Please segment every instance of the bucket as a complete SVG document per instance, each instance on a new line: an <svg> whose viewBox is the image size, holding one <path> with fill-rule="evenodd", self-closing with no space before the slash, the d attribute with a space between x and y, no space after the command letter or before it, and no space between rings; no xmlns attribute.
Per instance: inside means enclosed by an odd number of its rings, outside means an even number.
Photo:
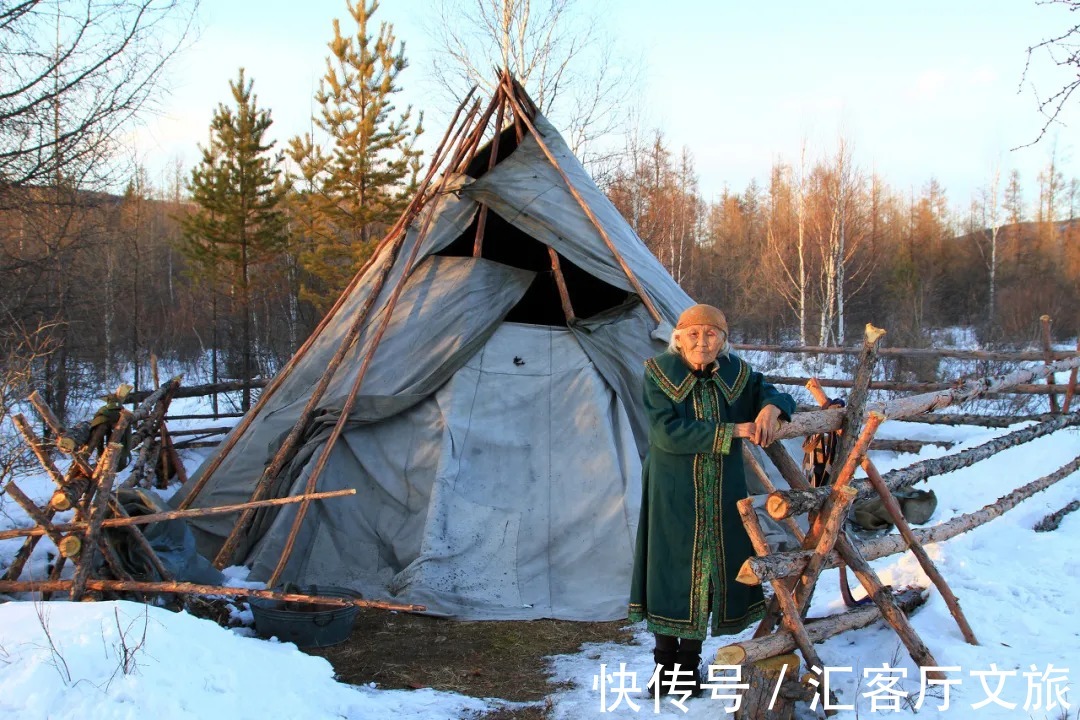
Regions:
<svg viewBox="0 0 1080 720"><path fill-rule="evenodd" d="M350 636L359 608L354 605L339 606L289 602L253 597L249 601L254 618L256 632L261 636L267 638L276 636L281 642L293 642L299 647L327 647L343 642ZM345 588L326 586L309 586L302 591L306 594L330 597L338 597L351 600L360 597L359 593Z"/></svg>

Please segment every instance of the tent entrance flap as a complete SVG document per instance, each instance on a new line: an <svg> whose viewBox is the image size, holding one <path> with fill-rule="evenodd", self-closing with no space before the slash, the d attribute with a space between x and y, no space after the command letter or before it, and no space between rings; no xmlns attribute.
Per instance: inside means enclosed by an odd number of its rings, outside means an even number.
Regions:
<svg viewBox="0 0 1080 720"><path fill-rule="evenodd" d="M525 295L507 316L506 321L535 325L562 326L567 325L552 267L548 246L530 236L489 209L486 222L485 237L481 257L506 265L536 272L536 277ZM590 274L560 254L559 263L564 277L571 304L578 318L588 318L621 305L629 296L628 291L616 287ZM435 254L453 257L471 257L479 219L478 215L460 236Z"/></svg>

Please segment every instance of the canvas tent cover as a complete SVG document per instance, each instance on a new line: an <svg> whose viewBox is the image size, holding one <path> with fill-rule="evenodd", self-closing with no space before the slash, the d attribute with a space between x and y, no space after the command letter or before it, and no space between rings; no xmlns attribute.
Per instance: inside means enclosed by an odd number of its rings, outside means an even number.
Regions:
<svg viewBox="0 0 1080 720"><path fill-rule="evenodd" d="M365 355L397 280L406 273L405 285L366 376L342 437L334 446L317 489L357 488L357 495L312 503L282 581L350 586L368 597L423 604L430 612L470 619L612 619L625 616L640 494L640 461L647 439L639 403L643 360L664 348L674 319L691 302L597 187L547 120L537 113L534 125L664 319L658 324L647 312L605 241L531 134L487 173L448 177L446 191L413 222L395 259L386 247L308 350L262 408L197 497L194 507L244 502L301 410L370 291L379 265L395 262L365 328L331 381L317 419L292 465L279 476L271 497L301 493ZM561 326L505 321L530 290L539 273L488 259L447 255L447 249L474 226L481 202L499 222L555 250L566 265L619 291L623 302ZM276 565L298 506L260 513L243 553L255 579L267 579ZM201 517L195 523L201 551L212 556L232 528L236 515ZM403 266L419 236L425 213L435 213L412 267ZM198 472L173 500L177 504L199 480ZM486 245L506 240L488 233Z"/></svg>

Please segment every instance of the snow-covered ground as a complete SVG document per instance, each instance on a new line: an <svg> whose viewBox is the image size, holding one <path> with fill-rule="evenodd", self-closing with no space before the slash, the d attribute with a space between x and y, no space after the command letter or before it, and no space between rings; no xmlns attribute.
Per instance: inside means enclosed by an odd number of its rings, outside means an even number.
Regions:
<svg viewBox="0 0 1080 720"><path fill-rule="evenodd" d="M817 647L841 703L856 705L838 718L903 717L1074 719L1080 717L1080 572L1080 511L1067 516L1057 531L1036 534L1031 527L1045 515L1080 497L1080 472L1065 479L987 525L927 549L958 597L981 645L967 645L938 593L909 553L873 562L884 582L898 586L914 584L930 587L928 602L912 616L912 623L942 666L950 666L949 708L941 711L943 688L933 688L917 714L911 706L920 694L920 673L893 632L881 623L825 641ZM301 653L292 645L252 638L249 631L224 629L208 621L127 602L73 604L22 602L0 603L0 717L5 718L353 718L468 718L503 704L430 690L402 691L340 685L327 661ZM715 718L724 716L725 702L707 697L686 702L686 712L667 699L656 708L640 689L621 697L616 688L632 678L615 676L622 663L641 689L651 668L651 637L638 625L638 645L590 644L575 654L552 658L553 681L571 683L551 696L554 718L657 717ZM1066 429L930 482L940 501L930 525L976 509L1080 456L1080 429ZM958 443L950 453L1013 430L890 422L883 425L881 436L948 440ZM818 616L841 611L837 571L825 572L809 615ZM926 445L919 456L878 453L873 458L883 472L947 451ZM25 492L41 502L52 492L47 477L34 473L16 480ZM0 497L0 529L31 524L7 496ZM52 543L41 541L26 572L42 577ZM0 567L10 561L21 542L0 540ZM882 676L904 674L893 686L911 700L890 699ZM705 644L705 658L734 638L710 638ZM173 413L194 411L194 403L177 401ZM193 469L200 457L189 452L184 458Z"/></svg>

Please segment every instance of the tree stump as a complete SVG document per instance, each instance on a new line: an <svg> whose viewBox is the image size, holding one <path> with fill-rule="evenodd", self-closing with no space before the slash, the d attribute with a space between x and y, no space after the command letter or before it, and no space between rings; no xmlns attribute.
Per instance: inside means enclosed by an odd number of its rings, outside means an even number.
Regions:
<svg viewBox="0 0 1080 720"><path fill-rule="evenodd" d="M741 706L734 714L735 720L794 720L795 703L800 700L809 701L813 696L813 690L802 684L800 678L801 661L796 654L783 654L742 666L742 682L749 685L748 689L743 693ZM778 681L781 687L777 692Z"/></svg>

